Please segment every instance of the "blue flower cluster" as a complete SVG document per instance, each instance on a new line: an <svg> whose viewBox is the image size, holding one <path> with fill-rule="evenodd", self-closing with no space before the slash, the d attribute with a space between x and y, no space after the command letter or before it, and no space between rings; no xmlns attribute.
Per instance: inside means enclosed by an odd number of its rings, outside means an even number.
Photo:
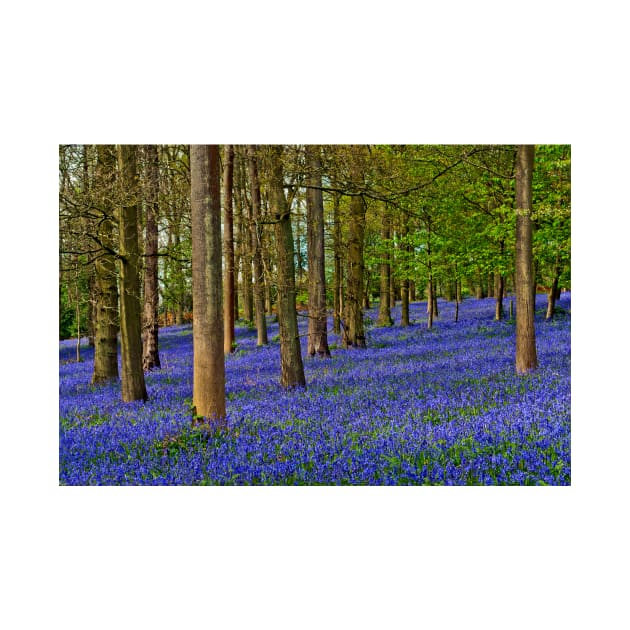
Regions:
<svg viewBox="0 0 630 630"><path fill-rule="evenodd" d="M192 364L192 334L190 325L160 329L160 355L163 368L145 375L150 398L146 403L121 403L119 383L90 386L92 350L83 346L84 362L73 362L76 341L60 342L60 485L180 485L213 484L491 485L570 485L570 294L565 292L559 302L559 313L554 321L544 321L544 296L538 296L536 324L539 370L527 376L514 375L515 322L493 322L494 301L467 299L460 305L459 323L453 322L453 304L440 302L440 316L431 330L426 330L425 302L410 305L411 327L368 328L368 349L336 349L337 338L331 334L332 359L304 358L308 388L285 390L279 386L279 344L256 348L256 332L243 327L237 329L237 353L226 358L226 389L229 431L213 435L191 426ZM269 338L277 336L277 324L269 323ZM399 307L392 312L399 322ZM306 319L299 326L306 332Z"/></svg>

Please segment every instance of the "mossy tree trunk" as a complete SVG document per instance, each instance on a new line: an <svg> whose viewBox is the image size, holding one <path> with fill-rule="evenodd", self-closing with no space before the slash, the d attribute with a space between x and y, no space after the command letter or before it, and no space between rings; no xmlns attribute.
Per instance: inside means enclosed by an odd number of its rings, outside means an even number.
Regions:
<svg viewBox="0 0 630 630"><path fill-rule="evenodd" d="M94 360L92 383L98 383L118 378L119 374L118 369L117 338L119 326L118 309L118 295L116 261L117 256L114 232L114 209L113 202L115 186L116 160L115 145L98 145L94 193L100 217L96 235L103 253L95 259L95 333Z"/></svg>
<svg viewBox="0 0 630 630"><path fill-rule="evenodd" d="M320 148L316 146L306 146L306 158L308 173L307 183L313 187L307 189L306 199L307 215L308 297L308 354L311 356L330 357L327 334L326 286L325 271L324 230L324 217L323 194L321 187L321 166Z"/></svg>
<svg viewBox="0 0 630 630"><path fill-rule="evenodd" d="M282 159L283 146L270 146L270 168L269 194L270 210L275 222L278 278L277 283L278 298L277 303L280 339L281 385L286 388L297 386L306 387L297 321L295 277L295 251L289 209L285 195Z"/></svg>
<svg viewBox="0 0 630 630"><path fill-rule="evenodd" d="M122 401L127 402L147 399L142 360L141 316L138 228L139 191L137 169L137 145L118 145L118 157L121 176L121 195L119 217L119 255L121 345L122 367Z"/></svg>

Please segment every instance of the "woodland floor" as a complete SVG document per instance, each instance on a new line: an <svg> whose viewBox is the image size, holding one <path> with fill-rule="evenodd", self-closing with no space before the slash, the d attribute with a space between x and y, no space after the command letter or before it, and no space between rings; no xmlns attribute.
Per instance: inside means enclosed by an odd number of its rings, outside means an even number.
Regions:
<svg viewBox="0 0 630 630"><path fill-rule="evenodd" d="M426 302L411 304L411 327L400 328L400 307L393 309L394 327L375 328L377 309L366 312L368 348L343 350L336 335L328 334L333 356L329 359L304 357L307 388L287 391L280 388L278 326L269 319L269 346L256 348L256 331L241 324L237 329L237 351L226 359L227 432L211 436L191 424L192 366L192 334L191 325L159 329L161 368L145 375L150 399L145 403L121 403L119 382L90 386L93 352L85 343L81 346L82 362L74 362L76 339L60 342L60 373L59 479L60 485L342 485L504 485L570 485L570 293L563 293L555 319L544 321L545 295L537 296L536 328L539 369L527 377L514 374L515 321L494 321L494 299L464 299L454 323L454 304L439 300L440 314L431 331L426 329ZM306 318L300 318L301 332L306 333Z"/></svg>

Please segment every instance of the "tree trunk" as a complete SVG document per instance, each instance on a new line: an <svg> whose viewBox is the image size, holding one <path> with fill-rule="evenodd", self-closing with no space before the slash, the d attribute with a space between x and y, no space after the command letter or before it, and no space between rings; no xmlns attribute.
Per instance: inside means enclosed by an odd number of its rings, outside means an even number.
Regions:
<svg viewBox="0 0 630 630"><path fill-rule="evenodd" d="M205 422L213 428L223 428L227 427L225 397L224 334L222 296L222 264L219 148L215 145L191 145L192 278L193 284L193 405L194 409L193 424Z"/></svg>
<svg viewBox="0 0 630 630"><path fill-rule="evenodd" d="M158 233L159 198L159 171L158 154L156 145L146 145L145 150L147 162L146 211L146 226L145 255L146 259L144 283L144 304L142 337L143 345L143 369L147 371L156 368L160 368L160 362L158 344Z"/></svg>
<svg viewBox="0 0 630 630"><path fill-rule="evenodd" d="M265 311L264 269L262 264L260 219L261 215L261 202L256 150L255 145L248 145L248 169L252 203L252 211L250 219L250 239L253 264L254 284L253 294L257 333L257 346L267 345L268 341Z"/></svg>
<svg viewBox="0 0 630 630"><path fill-rule="evenodd" d="M534 145L519 145L517 152L516 187L516 276L516 372L523 375L537 368L537 359L534 322L535 306L533 299L532 285L534 281L532 266L532 224L531 220L532 200L532 176L534 157Z"/></svg>
<svg viewBox="0 0 630 630"><path fill-rule="evenodd" d="M344 347L355 347L362 348L366 347L366 341L364 327L362 306L364 290L364 262L363 258L366 206L365 200L359 195L353 195L350 200L349 211L347 274L347 285L344 314L345 314ZM360 163L360 147L355 147L352 168L352 174L355 185L363 185L363 170Z"/></svg>
<svg viewBox="0 0 630 630"><path fill-rule="evenodd" d="M118 145L119 168L121 173L121 185L122 197L119 218L120 287L121 333L122 381L121 393L123 402L128 402L147 399L142 361L141 312L139 265L138 222L138 183L136 159L137 146L133 145Z"/></svg>
<svg viewBox="0 0 630 630"><path fill-rule="evenodd" d="M494 277L495 277L495 284L494 288L495 298L495 320L499 321L503 319L503 304L504 284L504 280L503 275L497 272Z"/></svg>
<svg viewBox="0 0 630 630"><path fill-rule="evenodd" d="M248 322L252 322L254 318L253 301L252 276L251 241L251 235L247 226L248 221L247 216L250 212L247 208L248 204L244 187L244 182L242 182L241 195L241 202L239 218L240 259L241 265L240 273L241 281L241 291L243 307L243 319Z"/></svg>
<svg viewBox="0 0 630 630"><path fill-rule="evenodd" d="M316 188L307 188L306 201L307 215L308 279L308 353L311 357L317 354L321 357L330 356L327 335L326 284L325 273L324 228L324 217L323 194L321 188L321 167L320 148L316 146L306 146L307 167L309 171L308 184Z"/></svg>
<svg viewBox="0 0 630 630"><path fill-rule="evenodd" d="M269 186L270 208L275 221L278 277L278 298L277 302L280 338L281 385L286 388L297 386L305 387L306 383L303 366L297 320L295 278L295 255L289 208L284 193L284 182L282 160L282 146L270 146L271 170Z"/></svg>
<svg viewBox="0 0 630 630"><path fill-rule="evenodd" d="M557 297L558 293L559 273L559 268L556 266L551 288L550 288L548 292L548 299L546 315L546 320L552 319L555 311L555 304Z"/></svg>
<svg viewBox="0 0 630 630"><path fill-rule="evenodd" d="M235 289L234 266L233 207L234 145L225 145L225 160L223 185L224 205L223 224L224 228L223 245L223 254L225 262L225 269L223 287L224 327L224 355L235 351Z"/></svg>
<svg viewBox="0 0 630 630"><path fill-rule="evenodd" d="M340 322L341 318L342 288L342 280L341 227L339 213L339 195L335 193L333 199L333 217L334 227L333 236L334 258L333 293L333 333L340 336L341 330Z"/></svg>
<svg viewBox="0 0 630 630"><path fill-rule="evenodd" d="M401 326L406 327L410 325L409 316L409 280L407 276L408 259L407 258L408 251L407 239L409 231L408 221L409 219L407 214L403 218L403 222L401 234L401 242L400 246L403 255L404 275L400 285L401 307Z"/></svg>
<svg viewBox="0 0 630 630"><path fill-rule="evenodd" d="M390 279L391 273L390 258L391 258L389 249L391 246L390 242L391 236L390 216L384 207L381 229L381 246L383 249L381 256L382 260L379 267L380 275L380 285L379 312L376 326L391 326L393 323L391 316L390 305Z"/></svg>
<svg viewBox="0 0 630 630"><path fill-rule="evenodd" d="M96 181L99 208L103 218L98 224L97 237L106 249L95 261L95 300L96 304L94 365L93 369L92 382L94 384L118 378L117 336L118 332L118 295L114 235L112 196L114 192L116 154L114 145L97 145L97 156Z"/></svg>

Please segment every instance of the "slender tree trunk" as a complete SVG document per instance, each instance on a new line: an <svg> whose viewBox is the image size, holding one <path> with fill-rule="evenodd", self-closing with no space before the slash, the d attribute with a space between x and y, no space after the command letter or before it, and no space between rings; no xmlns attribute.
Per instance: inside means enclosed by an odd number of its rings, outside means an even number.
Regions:
<svg viewBox="0 0 630 630"><path fill-rule="evenodd" d="M482 278L481 270L478 267L476 273L475 287L476 299L483 299L486 297Z"/></svg>
<svg viewBox="0 0 630 630"><path fill-rule="evenodd" d="M391 256L389 251L391 234L390 216L384 207L381 229L381 237L383 252L381 255L382 259L379 269L380 273L380 284L379 313L377 321L377 326L391 326L393 323L391 316L390 305L390 283L391 269L390 262Z"/></svg>
<svg viewBox="0 0 630 630"><path fill-rule="evenodd" d="M225 396L224 332L222 296L222 263L219 147L215 145L191 145L192 264L193 282L193 401L194 411L193 424L203 421L213 428L223 428L227 427Z"/></svg>
<svg viewBox="0 0 630 630"><path fill-rule="evenodd" d="M321 167L320 148L316 146L306 146L307 167L309 171L308 183L316 188L308 188L306 197L307 217L308 295L308 353L311 357L316 354L321 357L330 356L327 335L326 284L325 273L324 218L323 194L321 188Z"/></svg>
<svg viewBox="0 0 630 630"><path fill-rule="evenodd" d="M557 298L558 292L559 276L560 272L559 267L556 266L555 269L552 284L548 292L548 299L546 315L546 320L552 319L555 311L555 303Z"/></svg>
<svg viewBox="0 0 630 630"><path fill-rule="evenodd" d="M181 265L178 261L175 268L175 325L180 326L184 324L184 308L183 304L184 300L184 290L183 271ZM174 244L178 257L180 256L180 223L178 219L175 225L174 240Z"/></svg>
<svg viewBox="0 0 630 630"><path fill-rule="evenodd" d="M137 147L133 145L118 145L119 168L121 173L122 200L119 217L120 289L121 323L122 387L122 401L127 402L147 399L147 394L142 363L141 311L139 265L138 222L138 182L136 160Z"/></svg>
<svg viewBox="0 0 630 630"><path fill-rule="evenodd" d="M503 275L498 272L494 274L495 276L495 320L499 321L503 319L503 305L504 283L504 279Z"/></svg>
<svg viewBox="0 0 630 630"><path fill-rule="evenodd" d="M257 334L257 346L268 345L265 309L264 269L262 263L261 242L261 230L259 226L261 215L261 201L256 150L255 145L248 145L248 169L252 203L252 210L250 220L250 233L254 280L254 288L253 292Z"/></svg>
<svg viewBox="0 0 630 630"><path fill-rule="evenodd" d="M408 215L404 215L403 219L400 248L403 254L404 274L400 284L401 308L401 327L406 327L410 325L409 314L409 281L407 268L409 263L408 257L409 253L409 245L407 244L407 240L409 232Z"/></svg>
<svg viewBox="0 0 630 630"><path fill-rule="evenodd" d="M252 278L251 236L248 226L248 215L250 215L249 204L245 190L244 174L244 168L241 171L242 180L240 183L240 188L241 192L240 197L241 201L239 219L239 232L240 248L242 303L243 303L243 318L248 322L253 322L254 316Z"/></svg>
<svg viewBox="0 0 630 630"><path fill-rule="evenodd" d="M118 332L118 296L113 219L114 213L112 202L114 192L116 155L114 145L98 145L97 152L96 182L99 208L103 218L98 222L97 236L106 249L95 261L95 295L96 307L94 365L92 379L94 384L118 378L117 336Z"/></svg>
<svg viewBox="0 0 630 630"><path fill-rule="evenodd" d="M427 328L431 329L433 324L433 320L436 314L436 305L434 284L432 271L431 248L431 235L430 226L429 224L427 234L427 262L428 274L427 299Z"/></svg>
<svg viewBox="0 0 630 630"><path fill-rule="evenodd" d="M158 343L158 230L159 202L159 171L158 154L156 145L146 145L145 150L147 161L146 214L146 232L145 251L146 261L144 283L144 305L142 338L143 342L143 367L145 371L160 367Z"/></svg>
<svg viewBox="0 0 630 630"><path fill-rule="evenodd" d="M223 175L223 197L224 201L223 224L224 229L223 244L223 254L225 262L225 269L223 287L224 327L224 355L235 351L235 300L234 257L233 216L233 198L234 162L234 146L227 144L225 148L225 163Z"/></svg>
<svg viewBox="0 0 630 630"><path fill-rule="evenodd" d="M364 262L363 258L366 206L365 200L359 195L351 196L349 211L347 277L347 288L345 302L345 316L344 347L355 347L362 348L366 347L366 341L364 327L362 305L364 289ZM355 184L363 184L363 170L359 161L361 157L359 147L355 147L355 152L353 158L352 173Z"/></svg>
<svg viewBox="0 0 630 630"><path fill-rule="evenodd" d="M269 186L270 208L275 221L278 275L278 299L277 303L280 339L281 385L286 388L297 386L305 387L306 383L303 366L297 320L295 278L295 251L290 219L290 212L284 193L284 182L282 160L282 146L271 146L270 151L271 172Z"/></svg>
<svg viewBox="0 0 630 630"><path fill-rule="evenodd" d="M534 158L534 145L519 145L517 152L516 191L516 322L516 373L525 374L537 368L537 359L534 320L535 303L533 299L532 285L534 281L532 265L532 224L531 220L532 202L532 177Z"/></svg>
<svg viewBox="0 0 630 630"><path fill-rule="evenodd" d="M462 301L461 290L461 280L457 276L457 268L455 268L455 273L456 275L454 283L455 301L455 312L454 321L457 322L459 314L459 305Z"/></svg>
<svg viewBox="0 0 630 630"><path fill-rule="evenodd" d="M333 199L333 219L334 227L333 236L334 258L333 293L333 333L340 336L341 331L340 318L341 320L342 284L342 279L341 228L339 212L339 195L335 193Z"/></svg>

